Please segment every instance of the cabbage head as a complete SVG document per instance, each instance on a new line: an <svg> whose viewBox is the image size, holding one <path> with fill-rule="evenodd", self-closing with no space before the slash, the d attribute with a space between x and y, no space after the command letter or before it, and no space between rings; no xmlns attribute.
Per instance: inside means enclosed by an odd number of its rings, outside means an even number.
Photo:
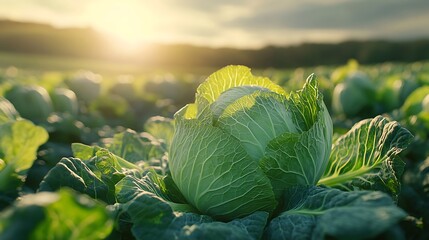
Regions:
<svg viewBox="0 0 429 240"><path fill-rule="evenodd" d="M348 117L352 117L356 116L367 108L369 108L374 101L375 90L375 86L367 74L363 72L359 71L355 71L348 74L345 79L334 88L332 99L332 107L334 111L338 114L344 114Z"/></svg>
<svg viewBox="0 0 429 240"><path fill-rule="evenodd" d="M195 103L187 105L175 114L175 131L170 148L169 165L172 177L178 188L188 202L200 212L222 220L227 220L247 215L259 210L272 213L278 205L284 191L291 187L299 185L315 185L323 174L328 163L332 140L332 122L321 95L317 88L317 81L313 75L309 76L302 90L287 94L284 89L266 78L253 76L249 68L242 66L228 66L211 75L198 87Z"/></svg>
<svg viewBox="0 0 429 240"><path fill-rule="evenodd" d="M53 106L55 111L59 112L68 113L74 116L78 114L78 101L76 95L72 90L65 88L56 88L50 92L50 96L52 100Z"/></svg>
<svg viewBox="0 0 429 240"><path fill-rule="evenodd" d="M46 121L47 118L52 114L53 110L53 105L50 97L46 89L40 86L32 85L25 86L23 85L15 85L5 93L5 97L11 102L22 117L33 121L40 122Z"/></svg>

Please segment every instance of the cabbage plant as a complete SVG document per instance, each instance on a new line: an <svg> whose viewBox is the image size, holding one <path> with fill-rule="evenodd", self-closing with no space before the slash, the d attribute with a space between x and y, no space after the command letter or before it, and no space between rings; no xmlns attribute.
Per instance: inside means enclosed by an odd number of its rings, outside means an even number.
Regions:
<svg viewBox="0 0 429 240"><path fill-rule="evenodd" d="M11 102L22 117L33 121L40 122L46 121L46 120L52 113L54 111L51 99L47 91L43 87L34 85L30 85L26 86L22 85L15 85L5 93L5 98Z"/></svg>
<svg viewBox="0 0 429 240"><path fill-rule="evenodd" d="M0 96L0 208L1 210L7 198L16 197L18 188L24 183L27 173L33 164L37 157L37 149L48 140L48 133L44 128L35 125L30 121L22 118L13 105L6 99Z"/></svg>
<svg viewBox="0 0 429 240"><path fill-rule="evenodd" d="M354 117L363 111L367 109L371 109L371 105L374 101L375 89L375 85L371 80L368 75L363 72L359 71L354 71L346 75L342 82L338 83L335 87L332 94L332 108L336 114L343 114L349 117Z"/></svg>
<svg viewBox="0 0 429 240"><path fill-rule="evenodd" d="M79 101L82 101L87 104L96 100L100 96L101 92L101 86L102 78L100 75L93 73L89 71L81 71L77 73L72 77L65 79L65 83L69 88L71 90L76 94Z"/></svg>
<svg viewBox="0 0 429 240"><path fill-rule="evenodd" d="M322 176L327 165L332 143L332 122L321 95L317 88L317 82L312 74L301 90L287 94L284 89L266 78L253 76L249 68L241 66L228 66L210 76L197 90L195 103L187 105L175 114L175 133L171 144L169 165L173 180L187 201L200 212L221 219L230 219L247 215L258 210L273 212L277 206L280 196L290 187L298 185L315 185Z"/></svg>
<svg viewBox="0 0 429 240"><path fill-rule="evenodd" d="M50 96L52 100L53 106L55 111L63 113L67 113L73 115L77 115L78 113L78 103L76 95L72 90L65 88L55 88L57 89L53 89L50 93Z"/></svg>

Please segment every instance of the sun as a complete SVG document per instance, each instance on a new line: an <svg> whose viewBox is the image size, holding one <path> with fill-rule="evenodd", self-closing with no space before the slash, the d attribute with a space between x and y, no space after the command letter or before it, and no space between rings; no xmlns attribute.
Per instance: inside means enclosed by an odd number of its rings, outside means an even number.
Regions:
<svg viewBox="0 0 429 240"><path fill-rule="evenodd" d="M154 27L156 18L151 17L150 9L146 8L140 1L128 0L130 1L97 1L89 8L92 25L99 30L112 36L112 39L118 49L126 51L131 51L140 47L151 38L154 33Z"/></svg>

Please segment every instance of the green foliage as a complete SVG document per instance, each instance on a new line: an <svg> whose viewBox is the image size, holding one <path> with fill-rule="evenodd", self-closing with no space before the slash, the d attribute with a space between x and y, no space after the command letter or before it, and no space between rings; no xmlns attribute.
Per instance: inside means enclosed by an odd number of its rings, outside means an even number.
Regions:
<svg viewBox="0 0 429 240"><path fill-rule="evenodd" d="M156 138L161 141L165 141L166 147L170 146L174 133L174 121L171 119L163 117L157 116L148 119L144 125L144 127L145 131L149 133Z"/></svg>
<svg viewBox="0 0 429 240"><path fill-rule="evenodd" d="M266 212L256 212L244 218L238 218L227 223L215 221L211 217L190 212L173 212L171 207L162 199L148 192L142 192L124 204L120 206L121 211L128 213L133 224L131 230L136 239L149 239L156 235L159 240L168 239L260 239L267 221L268 215Z"/></svg>
<svg viewBox="0 0 429 240"><path fill-rule="evenodd" d="M4 192L14 191L22 184L25 179L27 171L29 170L37 156L37 150L39 146L47 141L48 137L46 130L41 127L36 126L28 120L23 119L4 123L0 125L0 157L1 161L0 170L0 191Z"/></svg>
<svg viewBox="0 0 429 240"><path fill-rule="evenodd" d="M195 101L176 113L174 120L166 117L147 117L160 110L155 106L159 99L148 100L137 91L131 91L128 82L102 84L98 75L86 77L95 79L97 87L90 91L92 84L87 85L86 94L98 88L90 97L67 98L71 90L63 88L73 80L65 80L65 85L57 79L54 84L40 83L49 88L55 112L42 125L46 131L23 119L8 100L0 97L0 187L0 209L8 208L0 212L0 239L39 239L207 239L402 239L427 239L428 199L428 168L424 156L429 124L426 96L411 96L408 104L395 111L417 85L425 85L425 77L417 72L425 70L423 64L407 68L389 64L372 68L352 62L338 69L317 68L319 79L312 75L305 81L308 69L299 69L293 72L292 80L284 71L280 82L288 89L301 90L288 92L267 78L253 76L248 68L241 66L229 66L211 75L198 87ZM363 109L351 115L333 112L333 125L322 95L333 96L335 84L354 86L344 96L351 97L354 89L365 89L373 92ZM187 82L178 78L170 83L178 98L180 89L193 90ZM16 84L15 79L0 87L5 90ZM35 84L36 80L23 77L23 82ZM405 87L404 80L412 79L411 87ZM164 103L179 104L176 100L169 99ZM41 146L49 131L49 142ZM416 138L402 126L398 122L407 126ZM125 128L138 125L137 131ZM402 81L401 87L396 88L396 81ZM382 117L374 115L391 111ZM351 103L351 107L359 107L359 103ZM360 121L365 115L372 118ZM141 83L133 82L133 89ZM59 99L54 97L58 88ZM176 97L168 94L161 98ZM397 98L391 105L385 104Z"/></svg>
<svg viewBox="0 0 429 240"><path fill-rule="evenodd" d="M113 154L105 149L98 147L92 147L81 144L74 144L73 147L75 157L80 157L82 160L78 158L63 158L44 178L40 185L39 191L55 191L63 187L68 187L80 192L85 193L96 199L101 200L112 205L116 200L115 193L115 184L119 182L122 178L129 174L139 176L142 171L139 167Z"/></svg>
<svg viewBox="0 0 429 240"><path fill-rule="evenodd" d="M10 121L14 121L21 117L20 116L18 112L16 110L12 103L11 103L6 99L2 97L0 97L0 124L3 124Z"/></svg>
<svg viewBox="0 0 429 240"><path fill-rule="evenodd" d="M344 192L335 189L315 187L297 187L288 190L285 194L285 205L282 213L271 221L266 231L267 239L324 239L330 237L337 239L361 239L374 238L406 216L405 212L396 206L390 197L380 192L362 191Z"/></svg>
<svg viewBox="0 0 429 240"><path fill-rule="evenodd" d="M132 130L129 129L121 133L116 134L111 138L104 139L104 146L110 151L120 157L139 166L143 169L149 167L159 173L164 175L168 170L166 155L167 150L165 144L164 144L156 139L151 135L147 133L140 134Z"/></svg>
<svg viewBox="0 0 429 240"><path fill-rule="evenodd" d="M97 199L98 199L111 204L115 202L114 187L115 182L109 183L114 179L105 182L90 169L90 167L80 160L75 158L63 158L55 167L51 169L40 184L39 191L56 191L63 187L68 187Z"/></svg>
<svg viewBox="0 0 429 240"><path fill-rule="evenodd" d="M400 206L407 211L410 216L410 220L412 228L407 235L412 236L416 238L425 239L429 237L429 189L429 158L424 159L426 160L408 166L408 171L404 172L403 181L404 186L399 199Z"/></svg>
<svg viewBox="0 0 429 240"><path fill-rule="evenodd" d="M324 176L320 179L319 184L350 190L360 189L379 190L387 192L396 197L400 191L400 181L403 169L403 162L396 156L406 148L413 138L410 132L406 129L402 127L396 122L388 120L380 116L375 118L363 120L355 125L349 132L337 139L333 146L328 166L325 171Z"/></svg>
<svg viewBox="0 0 429 240"><path fill-rule="evenodd" d="M63 189L56 193L50 193L46 192L27 195L17 202L11 207L0 213L0 239L47 239L51 240L58 239L84 239L93 240L106 238L112 230L113 224L110 213L106 209L104 205L86 196L76 194L68 190Z"/></svg>

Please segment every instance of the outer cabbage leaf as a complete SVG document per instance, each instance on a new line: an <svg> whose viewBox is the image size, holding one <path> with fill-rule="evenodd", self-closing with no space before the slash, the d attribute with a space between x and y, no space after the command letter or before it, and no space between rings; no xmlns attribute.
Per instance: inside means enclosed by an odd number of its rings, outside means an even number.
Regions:
<svg viewBox="0 0 429 240"><path fill-rule="evenodd" d="M322 112L327 115L328 113L325 106L323 101L323 97L321 93L318 89L318 83L314 74L312 74L307 78L305 83L302 89L296 92L292 92L289 99L292 103L290 106L293 113L293 119L295 123L300 127L301 131L308 131L320 118L319 113ZM332 124L326 122L327 126L326 125L327 132L332 131L330 128ZM329 114L328 116L330 121Z"/></svg>
<svg viewBox="0 0 429 240"><path fill-rule="evenodd" d="M390 121L383 117L378 116L373 119L363 120L355 125L350 131L341 137L334 143L328 166L319 184L351 190L356 189L381 190L389 193L396 197L399 194L400 186L400 176L403 170L403 164L397 155L408 146L412 139L411 133L394 121Z"/></svg>
<svg viewBox="0 0 429 240"><path fill-rule="evenodd" d="M237 139L210 125L202 124L195 119L182 119L181 113L186 112L186 108L176 114L176 130L170 152L170 158L175 160L169 162L174 181L188 202L201 212L222 219L230 219L246 215L258 210L272 211L276 204L269 180L258 166L258 162L252 161Z"/></svg>
<svg viewBox="0 0 429 240"><path fill-rule="evenodd" d="M82 161L76 158L63 158L58 162L56 166L52 168L44 178L40 184L39 191L55 191L63 187L69 187L79 192L87 194L95 199L98 199L111 204L115 202L114 189L114 184L109 185L101 179Z"/></svg>
<svg viewBox="0 0 429 240"><path fill-rule="evenodd" d="M244 239L242 240L251 239L255 240L260 239L263 233L263 226L266 224L267 220L268 213L264 212L255 212L249 216L226 223L222 222L214 222L197 224L184 228L183 239L210 239L214 240L221 239L229 239L233 240Z"/></svg>
<svg viewBox="0 0 429 240"><path fill-rule="evenodd" d="M415 230L416 235L420 234L421 236L417 239L425 239L429 237L429 168L429 158L427 158L423 161L418 163L407 165L407 171L404 172L403 181L404 187L399 197L399 201L400 206L406 210L410 215L415 217L418 219L420 226Z"/></svg>
<svg viewBox="0 0 429 240"><path fill-rule="evenodd" d="M170 146L174 133L174 123L173 119L157 116L149 118L144 125L144 129L153 136L160 141L164 142L166 144L167 148Z"/></svg>
<svg viewBox="0 0 429 240"><path fill-rule="evenodd" d="M104 205L86 196L75 194L68 190L63 189L56 193L41 193L26 195L21 200L16 202L13 206L0 213L0 239L45 239L49 240L58 239L104 239L109 235L112 230L113 224L110 214L106 209Z"/></svg>
<svg viewBox="0 0 429 240"><path fill-rule="evenodd" d="M132 130L128 129L126 131L114 135L113 138L104 139L103 143L108 150L118 156L142 168L148 168L155 169L159 174L164 174L168 171L167 160L167 145L147 133L142 133L140 134Z"/></svg>
<svg viewBox="0 0 429 240"><path fill-rule="evenodd" d="M321 94L317 91L317 83L311 75L307 80L304 88L298 93L291 94L291 100L294 104L290 105L294 122L299 128L299 133L286 132L278 137L271 140L265 150L265 155L260 161L260 165L263 170L270 179L276 196L281 195L282 191L289 187L297 185L315 185L322 175L328 163L327 160L330 153L330 149L332 140L332 122L328 112L323 102Z"/></svg>
<svg viewBox="0 0 429 240"><path fill-rule="evenodd" d="M16 172L24 171L31 167L33 160L37 157L36 153L39 146L47 141L48 137L48 133L41 127L36 126L28 120L19 120L12 123L7 123L0 126L0 155L7 165L13 165Z"/></svg>
<svg viewBox="0 0 429 240"><path fill-rule="evenodd" d="M37 151L40 145L46 142L48 138L48 133L42 127L36 126L30 121L21 119L13 122L8 122L0 125L0 159L2 160L0 166L0 191L5 192L15 190L25 179L28 169L32 166L33 162L37 157Z"/></svg>
<svg viewBox="0 0 429 240"><path fill-rule="evenodd" d="M405 212L396 206L390 197L384 193L373 191L362 191L344 192L338 189L315 187L297 187L288 189L285 194L285 203L284 212L272 220L266 229L265 236L268 239L322 239L332 237L336 239L363 239L372 238L382 233L397 223L406 216Z"/></svg>
<svg viewBox="0 0 429 240"><path fill-rule="evenodd" d="M219 70L212 74L197 88L196 98L194 104L189 104L186 111L183 115L184 118L189 119L193 119L198 118L201 122L211 123L212 121L213 115L210 110L212 104L219 99L221 95L226 91L236 87L244 87L241 92L241 94L236 91L233 95L243 96L246 92L248 93L253 91L249 87L254 87L264 89L271 92L286 96L285 90L268 79L268 78L253 76L249 68L242 66L228 66ZM228 102L229 97L228 94L222 98ZM233 101L238 96L234 96L231 100ZM218 107L222 108L223 103ZM217 112L215 108L214 114Z"/></svg>
<svg viewBox="0 0 429 240"><path fill-rule="evenodd" d="M16 110L12 103L11 103L6 99L4 97L0 96L0 124L1 124L12 121L18 120L20 117L19 113Z"/></svg>
<svg viewBox="0 0 429 240"><path fill-rule="evenodd" d="M117 183L115 187L117 200L120 203L125 203L131 201L135 197L141 193L149 192L164 200L174 211L189 212L198 212L193 207L186 203L186 201L172 181L165 181L166 177L163 178L152 172L148 172L143 178L139 179L133 176L128 176L124 177L121 181Z"/></svg>
<svg viewBox="0 0 429 240"><path fill-rule="evenodd" d="M115 184L127 175L137 176L141 177L141 171L139 168L123 159L116 156L105 149L99 148L92 154L96 155L85 161L83 161L77 158L64 158L54 167L50 170L43 180L40 185L39 191L54 191L66 186L74 189L82 193L85 193L96 199L99 199L111 204L116 202L115 189ZM79 145L75 145L75 152L76 150L76 146L84 152L77 155L89 157L91 146Z"/></svg>
<svg viewBox="0 0 429 240"><path fill-rule="evenodd" d="M149 192L143 191L128 202L120 205L120 211L124 212L128 214L133 225L131 231L136 239L149 239L156 235L159 240L168 239L233 239L260 239L268 217L268 213L264 212L256 212L246 217L237 219L227 223L214 221L211 217L194 213L173 212L170 206L164 200Z"/></svg>
<svg viewBox="0 0 429 240"><path fill-rule="evenodd" d="M72 149L73 155L76 159L77 158L84 160L89 160L93 157L96 156L97 150L98 152L101 148L102 147L94 146L90 146L80 143L72 143L71 147Z"/></svg>
<svg viewBox="0 0 429 240"><path fill-rule="evenodd" d="M95 160L95 162L101 162L99 158L105 156L112 160L116 166L116 170L120 171L122 169L129 169L139 171L143 171L140 167L125 159L111 152L110 149L106 149L98 146L89 146L84 144L78 143L72 143L72 150L75 157L83 160L84 161L88 161ZM123 148L126 149L128 144L123 144Z"/></svg>
<svg viewBox="0 0 429 240"><path fill-rule="evenodd" d="M204 105L204 103L213 103L222 93L231 88L239 86L257 86L265 88L271 91L283 95L287 95L283 88L275 84L267 78L261 77L257 77L252 75L250 68L243 66L228 66L223 68L209 76L209 78L197 88L196 101L197 105Z"/></svg>

